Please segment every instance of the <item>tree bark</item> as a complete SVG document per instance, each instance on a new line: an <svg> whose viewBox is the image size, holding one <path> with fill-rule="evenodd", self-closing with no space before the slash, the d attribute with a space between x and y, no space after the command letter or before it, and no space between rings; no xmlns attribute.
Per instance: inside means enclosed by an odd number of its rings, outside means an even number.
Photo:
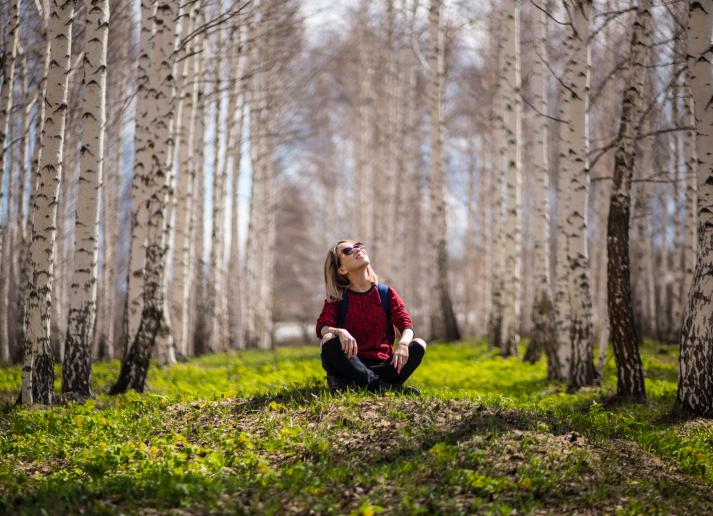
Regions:
<svg viewBox="0 0 713 516"><path fill-rule="evenodd" d="M224 240L225 232L224 228L225 208L225 170L220 161L222 143L224 134L222 120L222 63L220 47L221 32L217 30L214 51L215 80L214 91L215 102L214 121L214 148L212 172L212 194L211 241L209 269L209 314L208 318L210 326L208 341L208 351L213 352L225 350L226 344L222 329L224 320L227 315L224 304Z"/></svg>
<svg viewBox="0 0 713 516"><path fill-rule="evenodd" d="M165 230L170 171L172 162L170 151L175 102L174 51L176 15L174 2L166 0L157 5L152 50L153 68L149 76L149 87L153 97L149 115L151 131L147 143L152 150L150 159L151 167L147 179L149 213L143 291L143 307L139 329L122 366L118 380L110 390L110 394L117 394L130 389L143 392L151 354L164 314L164 287L166 236Z"/></svg>
<svg viewBox="0 0 713 516"><path fill-rule="evenodd" d="M4 179L6 164L11 142L8 138L12 111L15 69L19 38L20 12L21 0L11 0L7 29L7 43L0 57L0 62L2 66L2 86L0 90L0 204L4 195ZM2 256L4 240L3 235L4 231L0 231L0 256ZM9 349L5 341L2 345L3 349L8 349L9 356ZM3 351L1 359L5 360L6 351ZM3 321L7 317L2 314ZM4 223L9 224L8 219Z"/></svg>
<svg viewBox="0 0 713 516"><path fill-rule="evenodd" d="M680 371L677 401L683 408L692 412L709 416L713 414L713 319L711 308L713 300L713 151L713 104L709 103L713 93L712 66L713 52L710 43L713 30L713 0L691 0L690 5L688 33L688 67L690 71L697 131L696 144L698 159L698 244L696 265L684 318L681 340Z"/></svg>
<svg viewBox="0 0 713 516"><path fill-rule="evenodd" d="M684 142L683 146L685 163L685 199L684 240L682 252L682 262L683 280L681 286L681 296L682 304L685 308L692 282L697 253L697 215L698 179L697 175L698 159L696 149L697 131L692 129L684 132ZM693 105L695 100L692 90L691 69L688 65L683 75L684 87L684 96L683 107L684 125L695 128L697 124Z"/></svg>
<svg viewBox="0 0 713 516"><path fill-rule="evenodd" d="M176 225L171 304L176 350L179 356L187 357L189 353L190 294L192 282L191 251L194 233L193 214L195 209L194 196L196 174L195 151L195 137L197 121L197 108L199 84L202 73L203 54L193 54L199 49L201 36L197 36L192 45L186 48L181 81L182 109L179 131L179 154L178 158L179 168L176 202ZM200 4L196 4L189 14L189 21L183 19L189 26L188 34L193 32L199 14Z"/></svg>
<svg viewBox="0 0 713 516"><path fill-rule="evenodd" d="M83 56L83 72L82 87L83 95L82 138L76 219L74 275L70 285L71 293L63 367L62 393L80 397L91 397L91 353L96 315L96 301L99 207L99 202L104 160L104 135L106 116L106 90L107 44L109 16L109 0L86 0L85 50Z"/></svg>
<svg viewBox="0 0 713 516"><path fill-rule="evenodd" d="M624 89L624 94L618 139L618 145L615 155L613 184L610 201L607 238L608 264L608 310L610 325L610 332L617 368L617 395L643 401L645 397L644 375L639 350L639 342L634 317L630 277L629 252L629 231L631 198L630 193L636 155L636 140L640 132L639 121L641 117L649 47L647 39L651 26L651 0L640 0L633 29Z"/></svg>
<svg viewBox="0 0 713 516"><path fill-rule="evenodd" d="M45 117L40 144L40 155L38 172L39 182L34 198L31 248L32 264L31 282L28 287L27 314L28 321L25 339L25 352L31 354L30 359L25 361L24 370L29 366L30 372L24 371L21 398L23 404L41 403L50 405L53 400L53 385L54 379L52 351L50 345L50 303L53 283L56 235L57 204L62 174L68 82L72 42L73 0L51 0L49 19L49 35L50 39L46 90L43 101L45 105Z"/></svg>
<svg viewBox="0 0 713 516"><path fill-rule="evenodd" d="M147 209L148 197L146 184L151 165L150 160L151 149L149 145L152 102L149 76L152 63L151 41L155 23L153 23L157 2L153 0L141 0L141 24L137 76L136 109L134 139L134 147L135 155L133 168L132 185L131 239L129 253L129 264L127 280L127 296L125 301L123 343L122 341L123 355L126 353L137 332L141 317L142 289L143 282L146 238L148 213Z"/></svg>
<svg viewBox="0 0 713 516"><path fill-rule="evenodd" d="M491 30L493 34L492 39L496 41L497 75L495 82L492 110L489 115L493 134L493 156L491 169L492 179L492 194L490 198L492 214L492 233L491 246L493 250L492 265L491 294L491 311L488 324L488 339L489 347L501 348L502 343L503 299L505 264L503 226L503 185L505 149L504 124L504 103L503 99L505 87L503 69L504 40L503 33L503 14L499 12L495 17L494 26Z"/></svg>
<svg viewBox="0 0 713 516"><path fill-rule="evenodd" d="M4 196L4 178L7 161L11 164L8 171L9 175L8 185L12 184L12 160L6 159L10 154L12 142L12 138L8 138L10 131L10 125L13 103L13 96L16 58L18 49L21 0L11 0L7 22L7 43L0 56L0 62L2 66L2 87L0 91L0 204ZM7 292L11 278L7 270L3 270L2 287L2 312L0 312L0 361L7 363L10 358L10 347L8 325L9 315L7 309ZM5 219L6 228L0 224L0 257L6 256L8 244L6 237L10 222L10 200L8 200L8 215ZM3 264L4 269L8 266Z"/></svg>
<svg viewBox="0 0 713 516"><path fill-rule="evenodd" d="M570 24L565 49L571 57L566 66L563 84L566 89L563 100L561 118L566 122L560 124L562 147L560 157L562 164L559 187L565 192L561 201L560 224L561 230L558 254L558 272L559 290L557 336L562 377L567 379L569 386L574 389L591 384L595 381L595 371L593 361L593 345L588 247L587 243L589 168L588 104L590 71L589 56L589 26L592 15L592 0L568 0L565 2Z"/></svg>
<svg viewBox="0 0 713 516"><path fill-rule="evenodd" d="M231 242L228 266L232 287L229 292L228 314L229 322L229 339L231 347L242 347L242 325L244 310L244 280L241 273L240 248L239 188L241 175L243 132L245 117L245 97L243 89L243 75L244 71L243 46L244 45L242 27L239 23L233 28L232 37L237 48L233 49L235 63L233 67L235 76L229 106L228 148L232 150L231 232Z"/></svg>
<svg viewBox="0 0 713 516"><path fill-rule="evenodd" d="M204 250L205 232L205 155L206 139L205 135L206 95L204 81L199 80L196 101L196 119L194 131L194 145L195 155L194 159L195 181L195 208L192 214L192 231L194 235L191 245L189 261L190 267L191 288L195 294L191 300L189 308L191 314L187 345L189 355L205 353L205 332L206 320L204 307L206 302L205 254ZM204 56L208 53L206 39L202 38L196 45L201 49ZM202 9L198 19L199 27L205 20L205 15ZM199 58L201 65L201 78L204 68L204 60Z"/></svg>
<svg viewBox="0 0 713 516"><path fill-rule="evenodd" d="M433 292L436 301L431 308L431 338L439 340L454 341L460 339L460 333L454 313L448 286L448 258L446 233L445 192L443 162L443 124L442 107L443 103L442 90L445 75L443 37L441 22L441 0L431 0L429 11L429 26L430 44L428 61L431 75L429 82L430 131L429 183L431 211L431 236L430 240L435 248L435 261L433 270L434 282Z"/></svg>
<svg viewBox="0 0 713 516"><path fill-rule="evenodd" d="M504 9L506 35L503 57L504 88L502 93L504 99L503 112L506 153L505 157L506 175L506 200L507 200L504 237L505 259L504 289L501 349L504 356L517 356L519 348L521 299L521 226L520 222L521 200L521 122L519 28L520 9L517 0L507 0Z"/></svg>
<svg viewBox="0 0 713 516"><path fill-rule="evenodd" d="M547 39L547 13L539 12L533 22L533 35L535 48L531 79L534 106L536 110L534 121L535 144L533 165L535 177L535 220L534 247L534 282L535 286L532 316L533 329L524 359L532 363L537 362L549 342L555 339L554 328L554 315L550 281L550 202L547 133L547 84L545 80Z"/></svg>

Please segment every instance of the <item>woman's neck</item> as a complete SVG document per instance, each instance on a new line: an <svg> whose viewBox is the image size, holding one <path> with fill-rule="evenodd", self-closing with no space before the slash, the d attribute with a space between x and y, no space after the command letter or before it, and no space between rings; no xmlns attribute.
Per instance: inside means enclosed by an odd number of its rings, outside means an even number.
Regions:
<svg viewBox="0 0 713 516"><path fill-rule="evenodd" d="M350 282L349 288L357 292L364 292L368 290L372 285L368 272L367 267L363 267L365 268L357 270L350 272L347 276Z"/></svg>

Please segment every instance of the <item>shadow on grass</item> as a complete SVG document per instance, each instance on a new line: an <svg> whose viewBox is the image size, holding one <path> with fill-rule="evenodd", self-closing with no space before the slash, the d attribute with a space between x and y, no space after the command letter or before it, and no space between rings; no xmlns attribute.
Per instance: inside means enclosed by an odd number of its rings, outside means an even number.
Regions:
<svg viewBox="0 0 713 516"><path fill-rule="evenodd" d="M567 431L554 416L546 416L514 410L489 410L478 404L473 406L472 411L448 429L439 430L435 431L426 427L418 428L418 434L407 444L394 446L394 442L386 437L384 442L369 442L366 447L353 451L349 448L343 453L333 450L332 459L338 461L342 458L352 459L359 455L360 464L376 466L397 461L408 460L429 450L439 443L454 444L469 439L472 435L481 434L488 440L513 430L536 430L540 424L545 423L549 429L548 433L559 434Z"/></svg>
<svg viewBox="0 0 713 516"><path fill-rule="evenodd" d="M653 363L649 362L644 369L644 375L646 379L653 380L662 380L677 383L679 378L679 374L677 368L660 364Z"/></svg>
<svg viewBox="0 0 713 516"><path fill-rule="evenodd" d="M280 389L256 394L247 399L240 399L236 400L236 412L240 413L250 411L259 410L268 406L272 403L277 403L287 405L293 405L312 402L317 398L323 397L330 392L326 385L320 382L314 381L306 385L298 385L285 387Z"/></svg>
<svg viewBox="0 0 713 516"><path fill-rule="evenodd" d="M675 403L669 410L653 420L652 424L666 427L669 426L673 426L686 423L695 420L705 418L699 414L695 414L681 407ZM705 419L708 423L712 421L709 419Z"/></svg>

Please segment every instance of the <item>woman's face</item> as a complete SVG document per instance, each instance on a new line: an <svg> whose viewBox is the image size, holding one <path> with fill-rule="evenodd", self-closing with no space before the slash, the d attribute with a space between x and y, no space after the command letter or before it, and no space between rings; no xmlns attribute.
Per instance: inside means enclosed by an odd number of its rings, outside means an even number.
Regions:
<svg viewBox="0 0 713 516"><path fill-rule="evenodd" d="M352 271L363 268L370 264L370 261L364 244L357 242L346 241L341 243L337 246L337 252L340 262L339 272L345 275Z"/></svg>

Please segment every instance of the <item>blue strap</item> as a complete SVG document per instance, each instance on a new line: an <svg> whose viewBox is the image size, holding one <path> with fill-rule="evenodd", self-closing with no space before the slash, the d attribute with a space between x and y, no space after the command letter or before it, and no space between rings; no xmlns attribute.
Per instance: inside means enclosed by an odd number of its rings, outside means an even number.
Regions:
<svg viewBox="0 0 713 516"><path fill-rule="evenodd" d="M391 315L389 296L389 286L382 283L378 283L377 288L381 303L387 319L387 336L392 344L396 336L395 335ZM343 328L348 307L349 290L345 289L339 308L337 320L337 328Z"/></svg>
<svg viewBox="0 0 713 516"><path fill-rule="evenodd" d="M343 296L341 300L338 315L337 324L337 328L343 328L347 311L348 305L348 289L344 289Z"/></svg>
<svg viewBox="0 0 713 516"><path fill-rule="evenodd" d="M389 299L389 286L379 282L377 286L382 306L386 315L387 323L387 335L390 344L393 344L395 338L395 334L391 316L390 304Z"/></svg>

